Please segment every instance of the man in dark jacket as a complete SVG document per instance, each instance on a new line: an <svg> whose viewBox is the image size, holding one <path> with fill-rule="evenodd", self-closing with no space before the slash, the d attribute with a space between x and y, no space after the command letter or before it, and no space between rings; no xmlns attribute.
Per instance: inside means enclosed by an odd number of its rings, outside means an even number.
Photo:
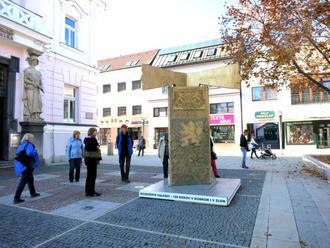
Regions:
<svg viewBox="0 0 330 248"><path fill-rule="evenodd" d="M248 146L247 138L246 137L248 134L248 130L244 130L244 132L245 133L241 134L240 141L240 148L242 152L243 157L242 160L242 168L248 169L248 167L246 165L246 161Z"/></svg>
<svg viewBox="0 0 330 248"><path fill-rule="evenodd" d="M130 133L129 134L127 130L128 126L124 124L121 126L121 130L116 139L116 144L118 149L119 161L121 173L122 181L129 183L129 175L130 167L131 157L133 153L133 139ZM126 160L126 168L124 168L125 162Z"/></svg>

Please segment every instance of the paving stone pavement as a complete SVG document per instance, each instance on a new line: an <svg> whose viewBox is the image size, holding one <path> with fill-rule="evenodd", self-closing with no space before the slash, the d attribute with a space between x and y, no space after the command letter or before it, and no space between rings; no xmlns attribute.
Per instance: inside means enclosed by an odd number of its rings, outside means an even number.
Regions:
<svg viewBox="0 0 330 248"><path fill-rule="evenodd" d="M131 169L131 185L121 182L117 157L112 157L113 163L106 164L112 161L106 158L98 169L97 191L101 192L103 196L96 198L86 198L84 194L84 184L87 170L82 169L80 183L68 183L68 164L44 167L35 171L37 189L43 196L30 201L27 190L26 203L12 206L10 200L19 180L10 170L3 173L0 169L0 199L8 201L0 203L0 218L4 225L0 226L0 247L204 247L313 247L328 247L330 234L330 185L326 182L301 172L302 160L298 157L280 157L276 160L248 160L249 171L238 168L242 157L236 156L222 156L220 150L217 165L222 177L241 178L242 184L230 207L221 207L138 198L138 188L162 180L162 169L157 155L149 154L142 158L134 157ZM35 237L30 236L36 230L38 231ZM146 166L140 166L146 161Z"/></svg>

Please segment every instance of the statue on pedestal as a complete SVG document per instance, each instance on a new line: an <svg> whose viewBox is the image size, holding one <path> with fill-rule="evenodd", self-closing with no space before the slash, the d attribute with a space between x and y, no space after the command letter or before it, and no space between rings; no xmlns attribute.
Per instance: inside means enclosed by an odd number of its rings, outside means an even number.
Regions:
<svg viewBox="0 0 330 248"><path fill-rule="evenodd" d="M24 91L23 95L24 109L24 120L28 120L41 121L42 119L40 116L42 112L42 102L41 98L40 91L44 93L42 86L42 76L40 72L35 68L39 63L38 56L31 53L27 60L30 66L24 70Z"/></svg>

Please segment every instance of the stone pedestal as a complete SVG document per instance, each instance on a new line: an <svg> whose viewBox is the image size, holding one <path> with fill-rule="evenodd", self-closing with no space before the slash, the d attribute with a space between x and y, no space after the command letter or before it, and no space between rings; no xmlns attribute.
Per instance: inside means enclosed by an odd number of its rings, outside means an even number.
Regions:
<svg viewBox="0 0 330 248"><path fill-rule="evenodd" d="M44 166L43 151L43 143L44 127L46 124L46 122L42 121L25 121L20 123L22 129L21 134L22 138L25 133L30 133L34 135L34 140L33 142L38 152L40 160L40 161Z"/></svg>

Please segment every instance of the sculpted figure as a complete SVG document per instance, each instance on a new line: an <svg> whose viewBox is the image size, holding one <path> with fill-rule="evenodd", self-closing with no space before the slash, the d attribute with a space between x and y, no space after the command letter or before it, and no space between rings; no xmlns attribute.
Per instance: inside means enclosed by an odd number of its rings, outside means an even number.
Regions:
<svg viewBox="0 0 330 248"><path fill-rule="evenodd" d="M24 110L24 119L43 120L40 116L42 112L42 102L40 92L41 91L44 93L42 86L42 76L40 72L35 68L38 65L39 61L37 56L31 55L27 60L30 66L24 70L24 90L23 94Z"/></svg>

